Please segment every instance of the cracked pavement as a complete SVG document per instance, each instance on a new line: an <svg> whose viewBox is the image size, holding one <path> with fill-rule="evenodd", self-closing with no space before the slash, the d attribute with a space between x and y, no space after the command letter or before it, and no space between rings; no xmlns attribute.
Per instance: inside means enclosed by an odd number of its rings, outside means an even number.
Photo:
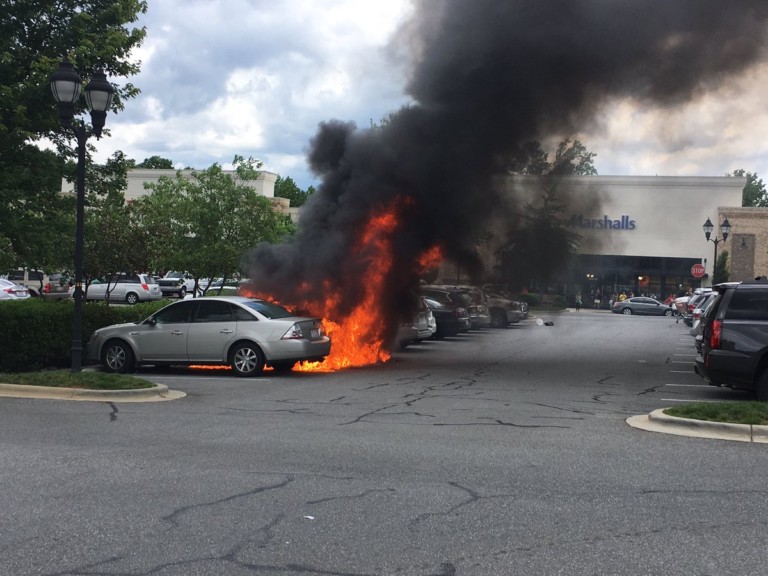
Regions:
<svg viewBox="0 0 768 576"><path fill-rule="evenodd" d="M760 447L645 433L626 426L625 418L685 400L742 398L731 391L696 386L700 381L666 360L674 347L694 346L684 327L667 318L628 317L586 311L562 314L552 328L528 322L503 330L489 330L411 347L383 365L328 374L296 373L241 380L216 371L143 373L148 378L188 394L176 402L146 404L82 403L0 398L0 480L6 489L0 504L0 573L14 576L339 575L478 576L508 574L762 574L768 557L763 472L768 456Z"/></svg>

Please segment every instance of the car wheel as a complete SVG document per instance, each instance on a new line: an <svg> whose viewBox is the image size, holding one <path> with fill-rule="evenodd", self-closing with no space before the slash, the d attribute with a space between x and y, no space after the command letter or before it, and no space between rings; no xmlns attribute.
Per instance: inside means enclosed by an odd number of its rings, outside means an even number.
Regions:
<svg viewBox="0 0 768 576"><path fill-rule="evenodd" d="M669 309L665 311L664 316L669 317L673 316L674 313L673 310Z"/></svg>
<svg viewBox="0 0 768 576"><path fill-rule="evenodd" d="M755 386L755 395L757 400L762 402L768 401L768 368L765 368L757 380Z"/></svg>
<svg viewBox="0 0 768 576"><path fill-rule="evenodd" d="M139 299L137 294L131 292L127 294L125 299L128 304L133 305L134 305L139 302Z"/></svg>
<svg viewBox="0 0 768 576"><path fill-rule="evenodd" d="M235 375L242 377L250 377L259 374L263 368L264 364L263 356L259 348L254 344L245 342L237 345L232 349L230 356L230 364Z"/></svg>
<svg viewBox="0 0 768 576"><path fill-rule="evenodd" d="M632 315L633 313L631 309L629 308L626 308L622 309L621 313L625 315Z"/></svg>
<svg viewBox="0 0 768 576"><path fill-rule="evenodd" d="M115 373L125 373L133 371L135 361L133 352L129 345L123 341L117 340L111 340L103 347L101 360L106 372Z"/></svg>
<svg viewBox="0 0 768 576"><path fill-rule="evenodd" d="M186 286L184 286L180 289L179 293L179 297L180 299L184 299L187 293L187 291Z"/></svg>
<svg viewBox="0 0 768 576"><path fill-rule="evenodd" d="M296 363L297 362L278 362L270 364L275 372L282 372L280 373L288 372L292 370Z"/></svg>
<svg viewBox="0 0 768 576"><path fill-rule="evenodd" d="M495 328L500 328L505 327L507 323L506 320L506 316L503 312L499 311L491 311L491 326Z"/></svg>

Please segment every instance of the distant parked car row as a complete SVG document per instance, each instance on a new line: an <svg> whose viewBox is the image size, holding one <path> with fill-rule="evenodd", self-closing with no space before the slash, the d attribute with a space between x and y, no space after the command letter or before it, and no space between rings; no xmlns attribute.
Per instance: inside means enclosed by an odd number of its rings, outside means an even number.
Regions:
<svg viewBox="0 0 768 576"><path fill-rule="evenodd" d="M510 298L496 291L492 291L486 288L468 285L437 284L420 286L420 292L422 296L452 310L457 321L453 323L458 332L473 329L492 327L502 328L528 318L528 304ZM469 321L464 324L463 317L465 311Z"/></svg>
<svg viewBox="0 0 768 576"><path fill-rule="evenodd" d="M27 295L22 297L38 297L47 300L62 300L70 298L70 286L69 279L62 273L53 273L47 274L41 270L17 269L9 272L3 279L15 285L23 287L27 290Z"/></svg>

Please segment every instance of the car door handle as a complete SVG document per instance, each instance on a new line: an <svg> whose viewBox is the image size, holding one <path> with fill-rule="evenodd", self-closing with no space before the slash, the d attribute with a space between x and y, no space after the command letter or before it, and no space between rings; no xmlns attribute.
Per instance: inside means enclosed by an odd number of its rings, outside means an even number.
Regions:
<svg viewBox="0 0 768 576"><path fill-rule="evenodd" d="M177 336L182 335L185 333L179 330L175 330L171 332L171 335Z"/></svg>
<svg viewBox="0 0 768 576"><path fill-rule="evenodd" d="M230 334L234 332L232 329L222 329L220 332L220 333L225 334Z"/></svg>

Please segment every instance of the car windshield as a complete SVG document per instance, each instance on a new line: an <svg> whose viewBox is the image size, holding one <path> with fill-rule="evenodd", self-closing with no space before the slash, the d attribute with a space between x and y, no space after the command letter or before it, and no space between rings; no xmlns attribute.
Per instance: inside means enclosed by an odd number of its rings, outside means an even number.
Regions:
<svg viewBox="0 0 768 576"><path fill-rule="evenodd" d="M258 312L267 318L274 319L284 318L293 316L288 310L276 304L262 300L250 300L242 304Z"/></svg>

